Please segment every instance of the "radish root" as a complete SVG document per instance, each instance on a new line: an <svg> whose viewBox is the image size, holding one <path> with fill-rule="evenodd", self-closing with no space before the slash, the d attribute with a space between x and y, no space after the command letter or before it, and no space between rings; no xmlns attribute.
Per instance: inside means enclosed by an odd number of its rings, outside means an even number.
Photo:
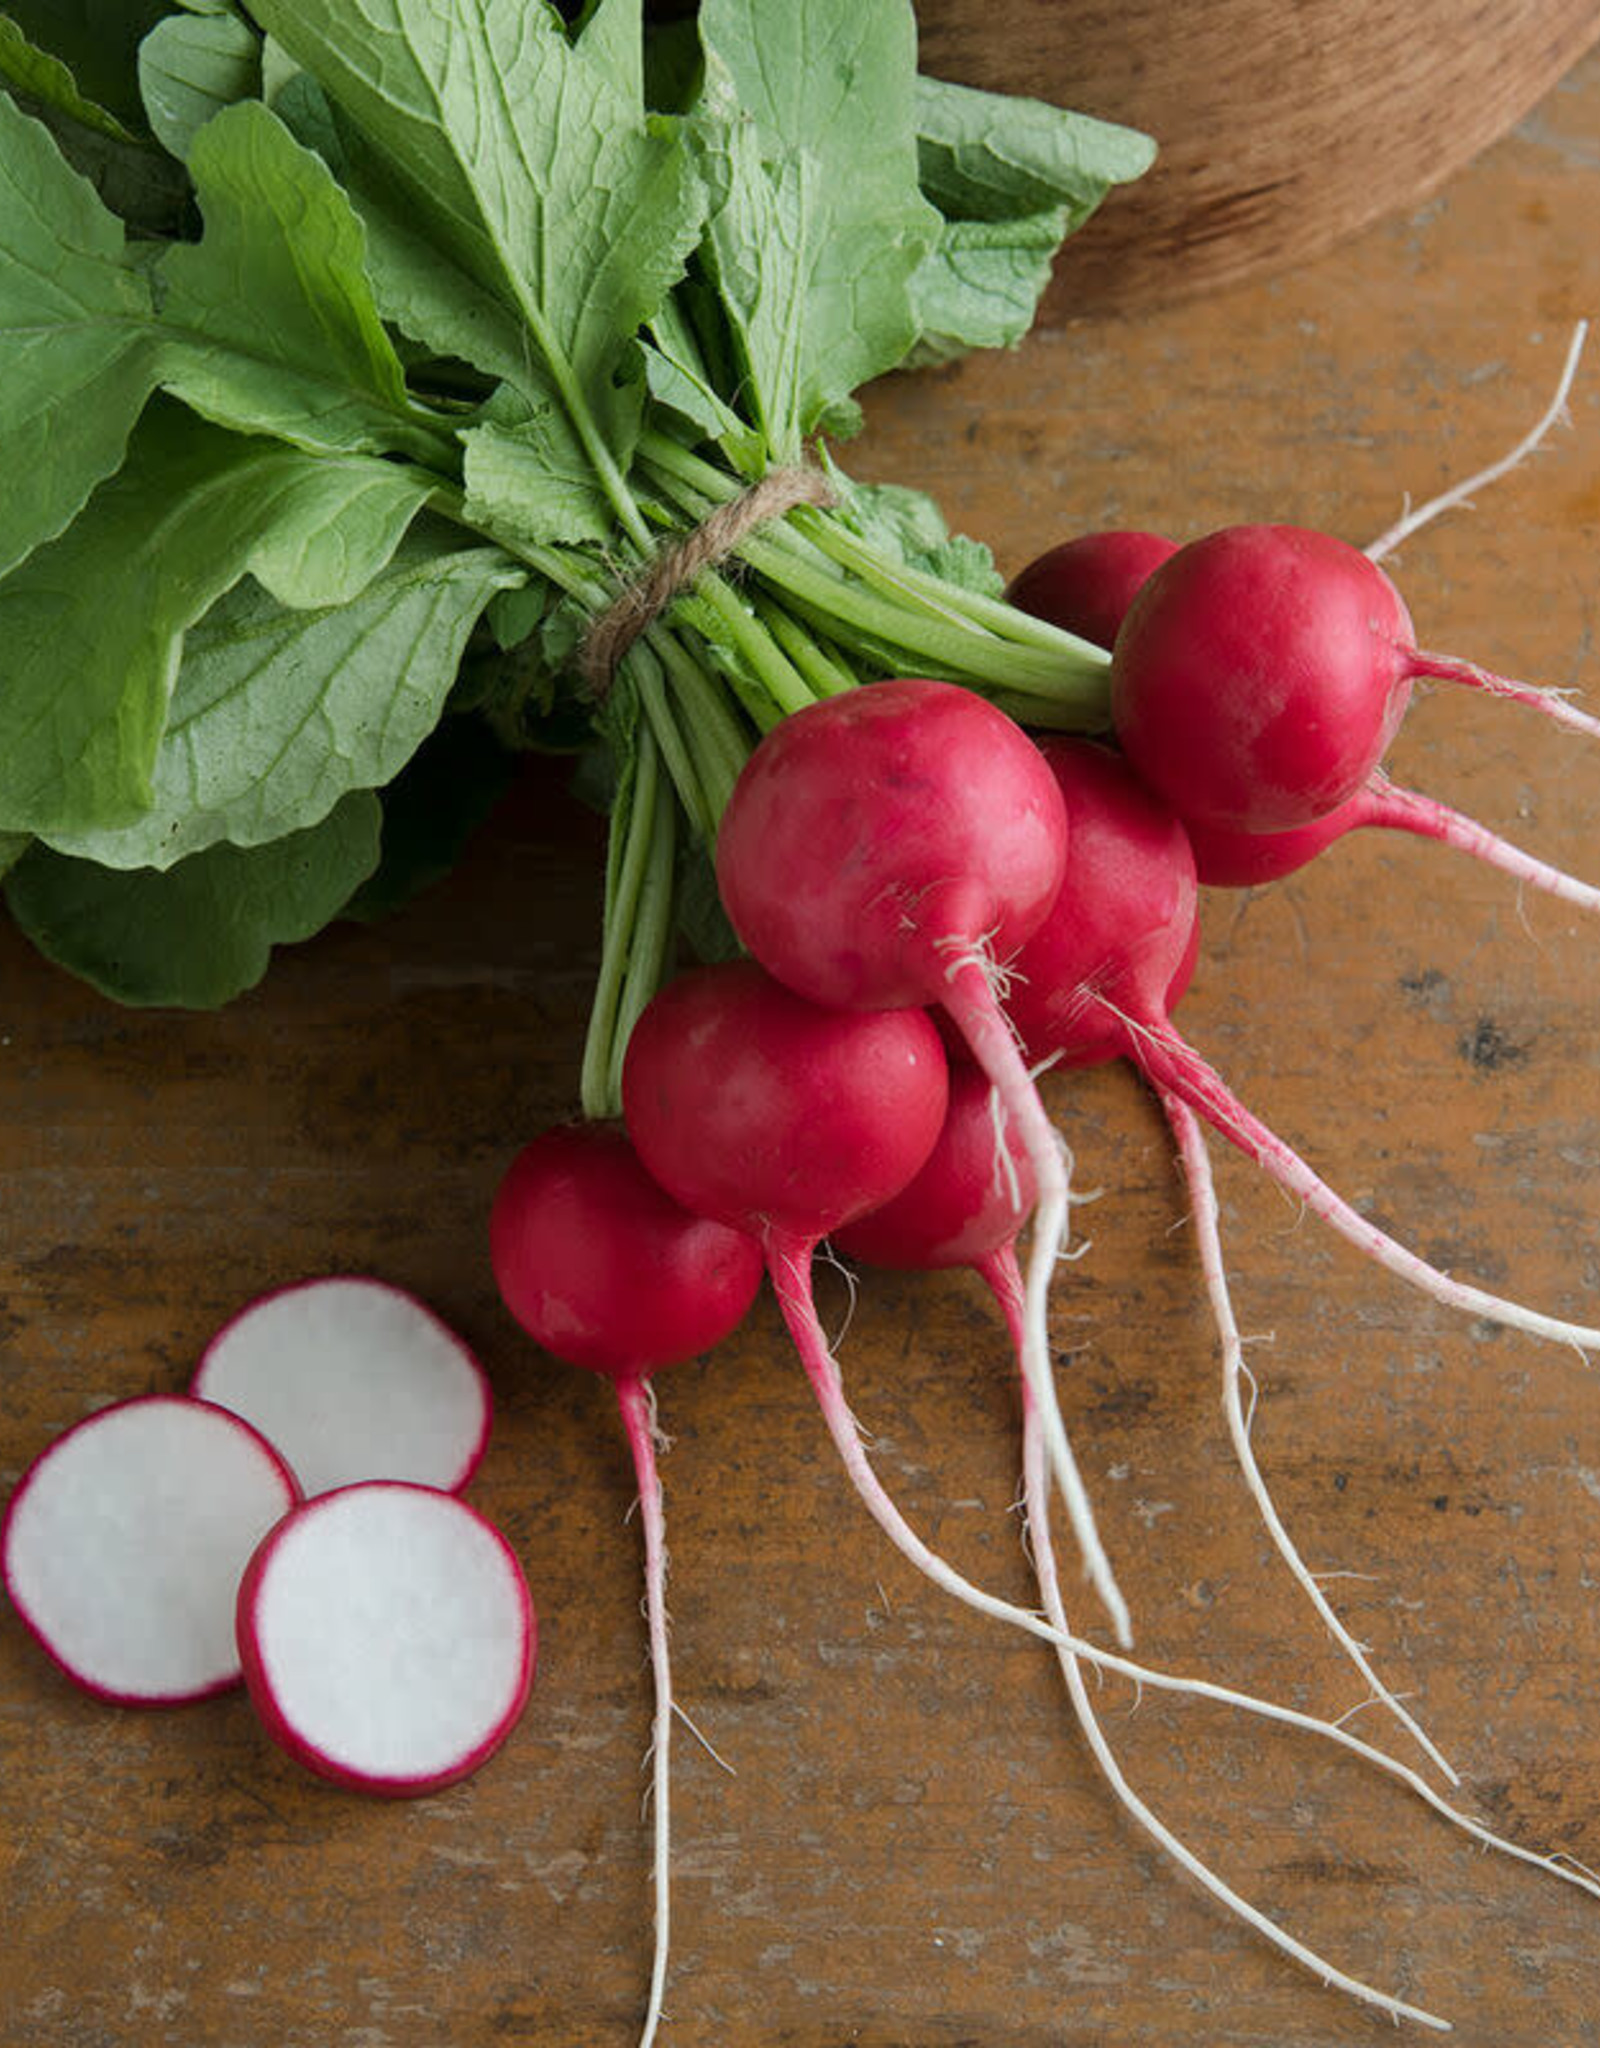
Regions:
<svg viewBox="0 0 1600 2048"><path fill-rule="evenodd" d="M1277 1551L1333 1638L1371 1688L1372 1699L1387 1708L1452 1785L1459 1785L1459 1776L1404 1705L1377 1676L1364 1649L1347 1630L1302 1559L1273 1502L1254 1455L1239 1386L1244 1373L1242 1347L1227 1282L1220 1237L1214 1184L1204 1138L1194 1113L1177 1097L1162 1091L1160 1101L1178 1147L1192 1206L1201 1264L1222 1353L1224 1410L1231 1442L1247 1488Z"/></svg>
<svg viewBox="0 0 1600 2048"><path fill-rule="evenodd" d="M1442 514L1458 506L1470 507L1472 494L1508 474L1539 449L1555 427L1565 419L1567 403L1587 337L1588 320L1579 320L1575 325L1556 391L1541 417L1507 454L1415 508L1408 506L1402 517L1363 550L1371 562L1380 563L1411 535Z"/></svg>
<svg viewBox="0 0 1600 2048"><path fill-rule="evenodd" d="M1048 1302L1055 1266L1067 1238L1070 1196L1068 1172L1060 1140L1040 1100L1010 1026L993 993L993 959L981 948L965 947L947 962L944 1004L998 1094L1003 1111L1018 1134L1036 1179L1036 1201L1031 1227L1026 1278L1021 1367L1041 1415L1052 1470L1063 1497L1086 1571L1124 1648L1133 1640L1129 1613L1098 1532L1093 1510L1068 1438L1055 1393L1049 1342Z"/></svg>
<svg viewBox="0 0 1600 2048"><path fill-rule="evenodd" d="M1427 796L1391 783L1381 771L1375 771L1360 796L1363 825L1409 832L1434 841L1479 860L1515 879L1588 913L1600 912L1600 889L1512 845L1475 820Z"/></svg>
<svg viewBox="0 0 1600 2048"><path fill-rule="evenodd" d="M1398 2019L1407 2018L1438 2032L1451 2032L1451 2022L1374 1987L1334 1966L1278 1925L1218 1876L1161 1820L1130 1785L1106 1737L1088 1695L1078 1655L1058 1645L1058 1657L1078 1723L1102 1776L1125 1811L1174 1861L1225 1908L1325 1984ZM1067 1621L1059 1590L1049 1524L1049 1497L1036 1418L1024 1383L1023 1457L1025 1512L1031 1537L1036 1573L1048 1617L1066 1635Z"/></svg>
<svg viewBox="0 0 1600 2048"><path fill-rule="evenodd" d="M656 1462L656 1444L663 1441L658 1425L654 1391L645 1379L637 1377L617 1380L617 1397L636 1472L645 1556L646 1610L655 1702L651 1747L654 1836L653 1876L655 1900L654 1952L646 2013L638 2048L651 2048L662 2016L670 1937L670 1882L669 1747L674 1710L665 1597L667 1563L662 1492Z"/></svg>
<svg viewBox="0 0 1600 2048"><path fill-rule="evenodd" d="M1590 737L1600 737L1600 719L1576 707L1562 691L1506 678L1463 659L1418 648L1408 661L1408 671L1415 679L1434 679L1461 684L1540 712L1563 727Z"/></svg>
<svg viewBox="0 0 1600 2048"><path fill-rule="evenodd" d="M1158 1093L1169 1093L1189 1106L1309 1210L1384 1269L1441 1304L1548 1341L1571 1346L1583 1356L1600 1347L1600 1329L1545 1314L1446 1275L1369 1222L1329 1187L1299 1155L1240 1102L1210 1066L1168 1023L1131 1018L1101 998L1095 998L1123 1025L1128 1053Z"/></svg>
<svg viewBox="0 0 1600 2048"><path fill-rule="evenodd" d="M788 1327L819 1400L831 1435L864 1504L899 1553L933 1583L979 1613L1020 1629L1103 1672L1123 1676L1136 1685L1205 1699L1325 1739L1400 1783L1443 1818L1486 1847L1536 1867L1600 1899L1600 1882L1567 1857L1532 1851L1501 1836L1451 1805L1420 1773L1337 1724L1207 1680L1180 1677L1144 1665L1076 1636L1064 1625L984 1591L935 1554L907 1522L873 1472L842 1390L842 1380L809 1301L807 1247L794 1244L769 1252L769 1270ZM1020 1350L1025 1288L1015 1257L1002 1252L984 1261L980 1269L1004 1312L1015 1350ZM1036 1517L1035 1545L1042 1527L1048 1548L1048 1518ZM1041 1419L1029 1408L1034 1430L1042 1445Z"/></svg>
<svg viewBox="0 0 1600 2048"><path fill-rule="evenodd" d="M1262 1915L1196 1858L1132 1791L1109 1746L1084 1687L1081 1664L1126 1677L1134 1686L1136 1702L1143 1687L1205 1699L1328 1740L1397 1781L1442 1818L1488 1848L1535 1867L1600 1899L1600 1879L1564 1852L1541 1853L1509 1841L1452 1805L1418 1772L1336 1724L1209 1681L1177 1677L1103 1651L1071 1634L1061 1600L1049 1524L1050 1500L1037 1415L1022 1380L1024 1543L1029 1550L1073 1707L1091 1751L1116 1797L1140 1826L1219 1901L1291 1958L1330 1984L1399 2018L1408 2017L1439 2031L1449 2031L1449 2023L1341 1973ZM1023 1284L1014 1254L1004 1247L981 1262L978 1269L998 1303L1016 1349L1020 1342Z"/></svg>

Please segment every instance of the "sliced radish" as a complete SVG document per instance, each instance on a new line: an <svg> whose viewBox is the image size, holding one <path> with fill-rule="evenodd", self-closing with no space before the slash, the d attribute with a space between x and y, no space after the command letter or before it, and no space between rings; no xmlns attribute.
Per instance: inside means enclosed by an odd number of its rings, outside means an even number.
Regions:
<svg viewBox="0 0 1600 2048"><path fill-rule="evenodd" d="M236 1684L241 1674L233 1623L239 1580L262 1537L300 1498L292 1473L272 1446L246 1420L185 1396L156 1395L132 1398L99 1410L60 1435L29 1467L11 1498L0 1532L0 1573L23 1622L69 1678L99 1697L131 1705L179 1704Z"/></svg>
<svg viewBox="0 0 1600 2048"><path fill-rule="evenodd" d="M483 1457L490 1427L491 1401L487 1379L469 1348L429 1308L404 1290L365 1276L335 1276L305 1281L272 1291L247 1305L210 1342L191 1381L191 1394L226 1407L255 1424L288 1460L308 1497L351 1483L375 1479L407 1480L455 1492L467 1483Z"/></svg>
<svg viewBox="0 0 1600 2048"><path fill-rule="evenodd" d="M239 1590L237 1631L245 1678L254 1704L271 1737L308 1768L345 1786L398 1797L427 1792L462 1779L487 1759L508 1735L528 1698L536 1656L537 1621L522 1569L501 1533L451 1493L411 1483L379 1481L341 1488L304 1503L274 1529L251 1561Z"/></svg>

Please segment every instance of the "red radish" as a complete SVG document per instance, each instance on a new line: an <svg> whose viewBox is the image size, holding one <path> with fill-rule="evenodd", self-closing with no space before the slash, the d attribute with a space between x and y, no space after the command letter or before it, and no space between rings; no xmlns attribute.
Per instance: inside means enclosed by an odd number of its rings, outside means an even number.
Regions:
<svg viewBox="0 0 1600 2048"><path fill-rule="evenodd" d="M983 1610L1048 1636L1036 1616L993 1599L957 1576L908 1530L868 1463L812 1298L812 1264L818 1244L897 1195L921 1169L940 1134L948 1099L947 1064L937 1030L922 1010L827 1010L792 993L753 962L735 962L682 973L658 993L633 1029L624 1063L623 1094L626 1121L644 1165L678 1202L758 1238L788 1327L835 1446L864 1503L905 1556L944 1588Z"/></svg>
<svg viewBox="0 0 1600 2048"><path fill-rule="evenodd" d="M232 1621L240 1579L258 1542L300 1497L293 1476L272 1446L249 1424L221 1409L178 1396L149 1394L104 1407L67 1430L34 1459L11 1497L0 1533L0 1574L24 1624L67 1676L92 1694L123 1705L173 1705L202 1698L237 1684L241 1674Z"/></svg>
<svg viewBox="0 0 1600 2048"><path fill-rule="evenodd" d="M366 1479L408 1479L456 1492L466 1485L482 1459L488 1440L492 1405L487 1379L469 1348L426 1306L401 1288L363 1276L330 1276L286 1286L255 1299L227 1323L205 1349L188 1391L252 1422L284 1455L308 1496Z"/></svg>
<svg viewBox="0 0 1600 2048"><path fill-rule="evenodd" d="M491 1257L497 1283L511 1315L553 1356L613 1381L639 1487L645 1554L646 1606L654 1683L655 1953L641 2048L653 2039L661 2014L669 1946L669 1751L673 1706L665 1601L666 1555L662 1495L655 1455L658 1434L651 1374L715 1348L742 1320L761 1284L763 1255L751 1235L684 1210L646 1173L626 1135L616 1128L594 1124L558 1127L535 1139L516 1156L501 1183L489 1218Z"/></svg>
<svg viewBox="0 0 1600 2048"><path fill-rule="evenodd" d="M1064 889L1047 922L1019 952L1008 1008L1031 1058L1078 1065L1126 1055L1157 1090L1184 1102L1309 1209L1390 1272L1447 1306L1583 1350L1600 1347L1600 1330L1540 1313L1442 1274L1351 1209L1284 1142L1249 1111L1174 1028L1165 997L1188 947L1197 891L1192 850L1164 803L1144 789L1130 767L1107 747L1051 736L1041 746L1071 813L1076 855L1071 890Z"/></svg>
<svg viewBox="0 0 1600 2048"><path fill-rule="evenodd" d="M1006 592L1007 601L1018 608L1106 649L1112 648L1125 615L1151 573L1177 551L1178 543L1148 531L1110 529L1081 535L1053 547L1032 561L1013 579Z"/></svg>
<svg viewBox="0 0 1600 2048"><path fill-rule="evenodd" d="M1265 833L1309 824L1352 797L1377 767L1404 716L1413 681L1425 677L1462 682L1529 705L1576 729L1600 734L1600 724L1553 693L1503 678L1459 659L1417 649L1405 604L1389 578L1365 554L1329 536L1288 525L1225 527L1182 548L1150 576L1124 621L1113 655L1110 705L1119 742L1141 776L1185 821Z"/></svg>
<svg viewBox="0 0 1600 2048"><path fill-rule="evenodd" d="M817 1245L891 1199L922 1169L941 1133L948 1100L947 1068L939 1035L926 1013L909 1008L882 1012L827 1010L793 994L752 962L691 970L660 990L634 1027L623 1066L625 1116L644 1165L684 1205L759 1236L782 1312L836 1449L863 1504L907 1560L939 1586L978 1611L1054 1642L1060 1639L1037 1615L990 1595L957 1573L916 1535L890 1499L867 1459L812 1299L812 1263Z"/></svg>
<svg viewBox="0 0 1600 2048"><path fill-rule="evenodd" d="M1201 884L1234 887L1259 885L1295 872L1349 832L1366 826L1402 831L1433 840L1486 862L1514 878L1585 910L1600 910L1600 891L1518 849L1473 820L1424 795L1392 784L1379 770L1363 786L1330 813L1309 824L1279 832L1250 833L1191 823L1188 828Z"/></svg>
<svg viewBox="0 0 1600 2048"><path fill-rule="evenodd" d="M1191 986L1198 966L1200 947L1200 927L1197 917L1190 924L1188 941L1167 992L1165 1005L1169 1013L1176 1008ZM972 1064L972 1053L943 1010L931 1012L953 1067Z"/></svg>
<svg viewBox="0 0 1600 2048"><path fill-rule="evenodd" d="M1354 793L1318 818L1283 829L1248 831L1201 820L1183 801L1178 804L1193 843L1199 880L1206 885L1247 886L1275 880L1305 865L1328 845L1358 826L1378 826L1427 836L1500 868L1515 878L1588 910L1600 909L1600 891L1521 851L1476 822L1432 799L1393 785L1377 769ZM1017 607L1108 648L1113 646L1124 617L1151 574L1177 551L1177 544L1146 532L1112 530L1079 536L1034 559L1013 581L1006 596ZM1587 322L1575 326L1557 390L1541 417L1507 454L1407 514L1362 551L1368 563L1377 563L1423 526L1504 475L1537 450L1562 415L1587 335ZM1550 693L1536 693L1542 708L1553 709Z"/></svg>
<svg viewBox="0 0 1600 2048"><path fill-rule="evenodd" d="M1345 833L1362 826L1383 827L1428 837L1497 867L1515 878L1586 910L1600 910L1600 891L1515 847L1481 825L1433 799L1394 785L1377 768L1355 792L1317 818L1289 828L1246 830L1205 822L1185 809L1182 819L1193 844L1199 881L1206 886L1259 885L1298 870ZM1176 542L1138 530L1110 530L1083 535L1045 552L1021 571L1007 591L1008 600L1019 608L1108 648L1113 646L1123 620L1151 573L1178 551ZM1429 520L1503 474L1539 445L1563 407L1587 328L1579 322L1555 399L1535 427L1507 456L1408 515L1362 552L1374 564Z"/></svg>
<svg viewBox="0 0 1600 2048"><path fill-rule="evenodd" d="M1031 1163L999 1110L998 1099L986 1076L971 1064L957 1063L951 1067L947 1110L934 1151L914 1178L886 1203L831 1234L832 1247L845 1256L892 1269L933 1270L967 1266L983 1271L991 1257L1002 1256L1015 1267L1014 1242L1035 1200Z"/></svg>
<svg viewBox="0 0 1600 2048"><path fill-rule="evenodd" d="M443 1788L474 1772L506 1739L527 1701L535 1667L537 1623L525 1576L503 1535L456 1495L412 1482L369 1481L324 1493L286 1514L256 1550L239 1586L236 1621L239 1651L251 1700L271 1738L307 1768L345 1787L386 1796L415 1796Z"/></svg>
<svg viewBox="0 0 1600 2048"><path fill-rule="evenodd" d="M938 1134L947 1099L947 1065L937 1031L923 1012L828 1009L796 995L753 962L741 961L688 970L661 988L634 1027L624 1067L623 1100L626 1125L646 1169L686 1208L757 1236L767 1249L804 1250L897 1191L922 1166Z"/></svg>
<svg viewBox="0 0 1600 2048"><path fill-rule="evenodd" d="M1098 1537L1056 1403L1049 1352L1048 1289L1066 1223L1066 1176L1056 1137L1025 1067L995 990L1012 955L1049 912L1066 869L1067 843L1060 797L1032 742L1007 716L966 689L923 679L896 679L851 691L800 710L766 733L740 775L718 830L717 879L724 907L741 940L769 974L812 1003L874 1011L942 1005L995 1086L1030 1160L1038 1189L1028 1265L1026 1371L1047 1428L1053 1469L1069 1506L1089 1573L1123 1642L1129 1635L1127 1612ZM849 1220L838 1214L818 1234Z"/></svg>

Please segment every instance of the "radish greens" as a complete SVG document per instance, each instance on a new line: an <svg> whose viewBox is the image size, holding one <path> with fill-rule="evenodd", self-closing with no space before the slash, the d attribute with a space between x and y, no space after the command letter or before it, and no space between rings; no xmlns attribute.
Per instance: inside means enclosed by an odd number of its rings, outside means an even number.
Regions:
<svg viewBox="0 0 1600 2048"><path fill-rule="evenodd" d="M639 0L595 0L572 22L544 0L490 0L444 12L417 0L259 0L248 19L226 7L114 7L99 45L74 10L19 9L1 32L0 234L0 452L10 484L0 511L0 869L12 915L57 959L121 1000L214 1004L264 970L272 944L393 898L404 863L385 861L393 784L471 713L502 748L585 749L616 840L586 1107L613 1110L623 1035L665 969L673 930L697 928L695 878L742 760L775 719L892 662L1027 702L1069 727L1104 718L1105 658L1052 628L1000 614L986 552L949 539L927 499L856 492L820 441L857 425L859 386L895 366L1021 336L1063 235L1152 155L1145 137L1053 109L920 79L907 0L704 0L693 22L647 22ZM599 677L581 663L592 620L669 543L775 467L817 463L837 502L801 506L739 540L736 565L705 564ZM239 918L250 943L231 945L229 891L265 903L286 865L305 882L292 915Z"/></svg>

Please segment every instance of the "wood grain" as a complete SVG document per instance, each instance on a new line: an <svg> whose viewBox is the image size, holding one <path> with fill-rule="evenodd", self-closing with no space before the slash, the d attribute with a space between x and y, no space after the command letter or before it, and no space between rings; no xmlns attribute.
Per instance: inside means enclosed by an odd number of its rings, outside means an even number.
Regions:
<svg viewBox="0 0 1600 2048"><path fill-rule="evenodd" d="M1025 92L1146 131L1161 145L1156 167L1134 186L1117 190L1061 258L1047 306L1052 319L1171 304L1305 260L1382 216L1418 204L1542 99L1600 33L1600 7L1592 0L1417 0L1398 7L1365 0L1227 0L1227 4L1175 7L1167 0L997 0L981 9L964 0L916 0L923 64L932 74L996 90Z"/></svg>
<svg viewBox="0 0 1600 2048"><path fill-rule="evenodd" d="M550 769L533 769L455 877L381 929L342 928L279 959L262 988L218 1016L118 1012L0 933L0 1487L72 1419L117 1396L182 1384L207 1334L252 1291L310 1272L367 1268L418 1290L480 1348L498 1397L496 1432L472 1496L517 1545L543 1616L542 1670L524 1723L477 1778L428 1801L371 1803L310 1779L268 1746L239 1696L176 1713L116 1712L77 1695L0 1612L0 2038L8 2048L627 2048L641 2015L649 1952L648 1838L639 1814L649 1703L629 1474L605 1390L534 1355L496 1305L483 1246L487 1200L518 1138L571 1109L595 946L600 840ZM679 1733L676 1946L663 2048L1090 2048L1148 2041L1248 2048L1360 2048L1395 2036L1225 1920L1118 1815L1075 1736L1048 1656L956 1610L887 1554L844 1491L768 1300L724 1353L661 1384L680 1698L734 1775ZM1290 518L1365 540L1401 507L1501 452L1544 406L1576 315L1600 304L1600 56L1590 57L1522 126L1439 192L1312 263L1190 306L1055 327L1012 355L892 383L873 395L856 470L925 484L1012 569L1053 538L1111 520L1189 534L1231 518ZM1472 1806L1515 1836L1600 1864L1600 1386L1578 1358L1454 1320L1372 1273L1219 1148L1223 1227L1261 1396L1255 1442L1288 1521L1348 1617L1463 1773ZM1183 1019L1196 1043L1345 1193L1439 1262L1552 1309L1600 1321L1600 1074L1595 926L1437 849L1372 835L1274 890L1207 900L1205 957ZM1228 1462L1198 1268L1168 1141L1130 1073L1110 1069L1051 1084L1082 1184L1103 1187L1054 1302L1063 1399L1148 1658L1342 1714L1357 1693L1270 1555ZM1313 1744L1113 1684L1102 1705L1124 1764L1150 1800L1237 1885L1341 1965L1449 2015L1468 2048L1591 2048L1600 2038L1595 1902L1472 1849L1387 1785ZM840 1355L882 1474L922 1528L974 1577L1026 1598L1015 1514L1016 1406L993 1318L974 1283L867 1280ZM1408 543L1396 569L1425 641L1592 695L1600 521L1600 359L1579 379L1569 431L1513 478ZM1593 749L1514 711L1438 689L1407 722L1395 770L1590 875L1600 874L1600 766Z"/></svg>

